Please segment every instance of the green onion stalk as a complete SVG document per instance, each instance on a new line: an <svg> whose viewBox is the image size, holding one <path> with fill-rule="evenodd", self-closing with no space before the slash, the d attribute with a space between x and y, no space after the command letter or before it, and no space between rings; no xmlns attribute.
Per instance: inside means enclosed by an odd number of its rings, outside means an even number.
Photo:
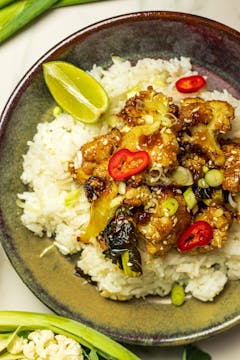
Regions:
<svg viewBox="0 0 240 360"><path fill-rule="evenodd" d="M13 0L0 0L0 8L2 8L7 5L8 5L13 2L15 1Z"/></svg>
<svg viewBox="0 0 240 360"><path fill-rule="evenodd" d="M56 315L44 314L29 312L7 311L0 311L0 358L6 359L8 354L7 347L12 340L16 335L20 336L21 332L24 333L42 329L50 330L57 335L63 335L76 341L81 345L91 351L95 351L100 356L105 359L112 360L140 360L137 356L115 341L103 334L79 322Z"/></svg>
<svg viewBox="0 0 240 360"><path fill-rule="evenodd" d="M100 1L102 0L61 0L57 2L54 6L55 7L62 7L67 6L80 4L93 2Z"/></svg>
<svg viewBox="0 0 240 360"><path fill-rule="evenodd" d="M2 43L11 36L23 27L51 8L56 7L61 7L80 4L98 1L96 0L20 0L16 1L12 0L0 0L0 44Z"/></svg>

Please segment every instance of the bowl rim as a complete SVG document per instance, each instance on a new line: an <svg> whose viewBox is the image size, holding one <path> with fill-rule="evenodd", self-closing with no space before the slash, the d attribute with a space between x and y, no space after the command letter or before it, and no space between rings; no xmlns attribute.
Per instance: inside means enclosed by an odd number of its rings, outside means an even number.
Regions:
<svg viewBox="0 0 240 360"><path fill-rule="evenodd" d="M94 23L74 32L72 34L61 40L42 55L29 69L22 77L10 95L0 115L0 141L7 123L10 118L15 106L22 94L29 85L34 77L41 71L41 67L44 62L53 59L63 52L69 46L93 33L116 25L125 23L149 20L157 20L159 19L185 22L192 25L197 20L200 24L210 28L217 29L221 32L235 39L240 43L240 32L228 26L216 21L200 16L181 12L165 11L139 11L115 16ZM131 341L118 333L115 337L120 341L127 342L138 345L159 345L163 346L178 345L202 339L217 334L230 328L240 323L240 314L234 316L230 319L222 323L215 325L209 329L200 330L190 335L172 336L171 338L156 339L155 336L145 338L143 335L140 341L135 338ZM38 294L30 287L33 294L51 309L54 310L46 300ZM4 223L0 212L0 230L4 237ZM107 334L111 337L112 333ZM4 252L6 250L3 245ZM149 339L152 342L149 344ZM17 272L20 277L21 278L19 272Z"/></svg>

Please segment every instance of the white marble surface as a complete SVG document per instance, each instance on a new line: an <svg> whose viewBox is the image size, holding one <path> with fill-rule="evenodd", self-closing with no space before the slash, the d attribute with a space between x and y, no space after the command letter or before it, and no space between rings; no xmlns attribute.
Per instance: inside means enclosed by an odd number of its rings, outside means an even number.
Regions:
<svg viewBox="0 0 240 360"><path fill-rule="evenodd" d="M186 12L199 15L213 19L223 23L240 31L240 4L238 0L135 0L110 0L75 6L54 10L43 16L13 38L0 46L0 113L17 83L32 64L42 55L56 43L77 30L97 21L112 16L142 10L164 10ZM50 312L50 310L33 295L17 275L0 246L0 309ZM240 325L224 333L198 343L201 348L209 352L214 360L240 360ZM144 360L155 360L159 359L180 360L182 348L151 348L133 347L134 351Z"/></svg>

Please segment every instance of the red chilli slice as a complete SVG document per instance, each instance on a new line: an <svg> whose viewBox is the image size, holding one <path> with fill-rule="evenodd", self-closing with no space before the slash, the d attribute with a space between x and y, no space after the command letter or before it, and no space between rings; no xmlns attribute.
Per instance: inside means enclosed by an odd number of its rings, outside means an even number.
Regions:
<svg viewBox="0 0 240 360"><path fill-rule="evenodd" d="M115 180L121 180L129 177L139 173L145 169L150 163L150 158L148 152L144 151L139 151L133 152L125 148L120 150L113 154L109 161L108 167L108 171L111 177Z"/></svg>
<svg viewBox="0 0 240 360"><path fill-rule="evenodd" d="M176 87L179 92L184 93L189 93L196 92L202 88L206 85L206 81L203 76L199 75L191 75L191 76L180 78L175 84Z"/></svg>
<svg viewBox="0 0 240 360"><path fill-rule="evenodd" d="M211 241L213 237L213 230L210 224L204 221L197 221L188 227L181 235L178 241L177 245L178 249L182 252L188 251L195 248L204 246L208 245Z"/></svg>

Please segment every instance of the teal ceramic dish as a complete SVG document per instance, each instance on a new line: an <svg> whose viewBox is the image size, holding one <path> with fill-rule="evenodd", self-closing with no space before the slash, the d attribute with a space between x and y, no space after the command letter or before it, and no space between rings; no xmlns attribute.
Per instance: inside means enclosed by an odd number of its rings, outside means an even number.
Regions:
<svg viewBox="0 0 240 360"><path fill-rule="evenodd" d="M2 244L13 266L25 283L38 298L57 314L79 320L122 342L144 345L176 345L198 340L225 330L238 323L240 319L240 282L230 282L221 295L212 303L207 304L191 299L180 307L161 303L156 298L119 302L108 300L100 296L92 285L84 283L82 279L75 276L73 269L76 259L69 257L63 257L57 250L53 250L50 256L39 257L42 249L50 244L50 240L46 238L39 239L21 225L20 210L16 205L16 194L23 191L24 187L19 178L22 171L22 155L27 151L27 141L32 138L36 130L37 122L51 120L54 102L45 85L42 73L42 63L51 60L61 59L72 63L86 70L91 68L93 64L108 66L111 62L111 55L116 55L133 60L144 57L165 58L184 56L190 57L195 68L200 70L203 75L207 75L210 87L220 90L225 88L236 97L240 99L240 34L236 31L216 22L203 18L182 13L164 12L141 12L108 19L77 32L61 42L49 51L26 73L11 96L1 116L0 161L0 172L1 234Z"/></svg>

